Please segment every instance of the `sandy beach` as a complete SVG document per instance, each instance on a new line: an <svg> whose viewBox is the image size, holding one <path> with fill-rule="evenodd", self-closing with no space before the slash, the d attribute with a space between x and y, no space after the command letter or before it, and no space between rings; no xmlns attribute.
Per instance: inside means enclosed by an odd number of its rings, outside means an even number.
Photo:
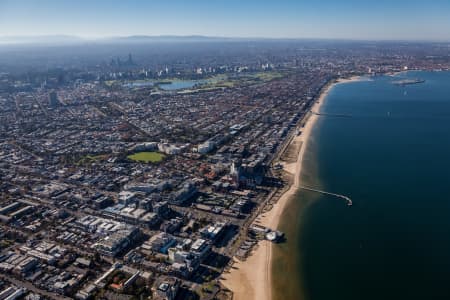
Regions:
<svg viewBox="0 0 450 300"><path fill-rule="evenodd" d="M233 299L238 300L271 300L272 291L271 289L272 281L271 276L272 248L273 244L268 241L264 240L259 242L258 246L254 249L251 255L245 261L241 261L234 259L235 263L229 273L224 273L221 283L233 292ZM256 218L255 223L273 229L277 229L280 217L289 201L295 194L301 184L300 177L305 149L312 130L319 116L310 112L304 127L301 129L302 133L292 139L291 143L298 143L302 144L295 163L282 163L285 171L291 173L294 177L293 183L289 188L279 199L270 211L263 213ZM311 111L315 112L319 112L321 106L334 85L358 80L361 78L356 76L348 79L340 79L334 83L327 86L323 91L318 99L314 104Z"/></svg>

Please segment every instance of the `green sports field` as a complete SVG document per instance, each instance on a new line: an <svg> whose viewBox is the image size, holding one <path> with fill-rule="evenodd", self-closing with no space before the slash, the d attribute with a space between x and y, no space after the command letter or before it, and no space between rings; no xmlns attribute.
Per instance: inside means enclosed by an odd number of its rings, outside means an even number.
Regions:
<svg viewBox="0 0 450 300"><path fill-rule="evenodd" d="M139 162L152 163L156 163L162 161L165 157L165 155L157 152L140 152L128 156L128 158L134 161Z"/></svg>

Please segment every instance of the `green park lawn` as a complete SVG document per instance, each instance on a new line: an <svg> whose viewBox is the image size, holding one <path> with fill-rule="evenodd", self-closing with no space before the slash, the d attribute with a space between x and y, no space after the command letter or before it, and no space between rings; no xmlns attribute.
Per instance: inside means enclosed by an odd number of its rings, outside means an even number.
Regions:
<svg viewBox="0 0 450 300"><path fill-rule="evenodd" d="M156 163L162 161L165 157L165 155L157 152L140 152L128 156L128 158L132 160L137 162L152 163Z"/></svg>

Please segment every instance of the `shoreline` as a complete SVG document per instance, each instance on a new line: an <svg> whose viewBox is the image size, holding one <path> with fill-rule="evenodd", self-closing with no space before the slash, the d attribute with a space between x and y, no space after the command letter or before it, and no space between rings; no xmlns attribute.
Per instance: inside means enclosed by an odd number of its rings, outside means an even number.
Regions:
<svg viewBox="0 0 450 300"><path fill-rule="evenodd" d="M272 259L273 243L266 240L261 240L247 259L243 262L233 257L233 265L229 272L222 275L221 283L227 288L232 291L234 300L272 300ZM285 208L296 193L301 184L301 178L302 164L307 144L313 128L320 116L310 112L312 111L319 112L321 107L332 88L339 84L347 83L361 80L361 76L354 76L347 79L339 79L330 83L324 87L319 97L312 105L305 120L305 125L301 129L302 133L292 138L289 144L296 143L301 143L296 162L292 163L282 163L284 170L294 176L293 182L289 187L279 198L275 203L270 211L263 212L255 219L254 223L276 230L279 224L280 218Z"/></svg>

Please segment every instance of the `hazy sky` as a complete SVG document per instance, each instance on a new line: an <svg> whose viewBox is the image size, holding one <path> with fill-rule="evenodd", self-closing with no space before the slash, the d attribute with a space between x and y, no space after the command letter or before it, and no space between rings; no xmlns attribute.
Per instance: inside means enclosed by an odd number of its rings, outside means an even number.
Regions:
<svg viewBox="0 0 450 300"><path fill-rule="evenodd" d="M0 36L29 35L48 35L63 34L89 37L135 35L197 35L243 37L336 38L365 39L407 39L450 40L450 0L269 0L114 0L0 0Z"/></svg>

